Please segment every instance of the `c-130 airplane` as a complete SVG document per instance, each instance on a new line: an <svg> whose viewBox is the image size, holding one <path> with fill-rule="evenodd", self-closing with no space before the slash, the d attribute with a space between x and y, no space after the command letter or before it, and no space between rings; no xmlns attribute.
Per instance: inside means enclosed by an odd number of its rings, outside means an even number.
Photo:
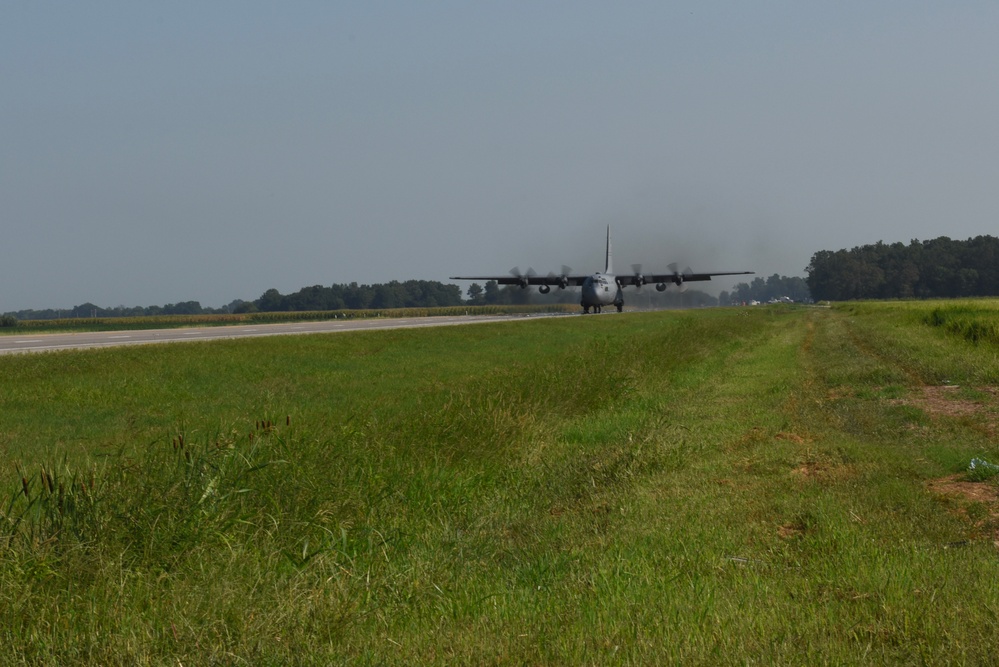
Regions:
<svg viewBox="0 0 999 667"><path fill-rule="evenodd" d="M624 307L623 288L630 285L640 288L643 284L655 283L657 291L664 292L670 283L683 290L687 282L710 280L712 276L745 275L755 273L751 271L695 273L689 267L680 273L676 264L669 264L670 273L642 274L640 265L633 265L633 274L629 276L618 276L613 273L610 228L608 224L607 231L605 268L603 272L596 272L590 275L570 275L572 270L564 266L561 276L550 272L547 276L540 276L529 270L525 275L515 268L507 276L450 277L451 280L473 280L494 281L501 285L519 285L523 290L532 285L539 286L539 293L546 294L556 285L560 290L570 286L581 287L581 303L584 314L589 314L591 307L595 313L601 313L603 306L615 306L620 313Z"/></svg>

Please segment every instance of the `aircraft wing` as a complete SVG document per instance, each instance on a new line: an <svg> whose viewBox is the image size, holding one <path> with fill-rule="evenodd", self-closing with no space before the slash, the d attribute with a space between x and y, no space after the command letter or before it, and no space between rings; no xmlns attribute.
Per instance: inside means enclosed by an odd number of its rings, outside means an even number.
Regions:
<svg viewBox="0 0 999 667"><path fill-rule="evenodd" d="M664 282L673 281L678 275L684 281L709 281L713 276L744 275L753 274L756 272L750 271L724 272L710 272L696 273L689 270L682 272L677 272L662 274L654 274L645 278L649 281L658 282Z"/></svg>
<svg viewBox="0 0 999 667"><path fill-rule="evenodd" d="M545 285L557 287L580 286L588 276L549 274L545 276L532 274L514 275L509 274L504 276L496 276L450 277L449 280L494 281L499 285L515 285L523 287L538 285Z"/></svg>
<svg viewBox="0 0 999 667"><path fill-rule="evenodd" d="M694 272L689 269L681 272L645 274L632 276L626 275L618 275L617 280L622 286L637 285L639 279L644 279L644 284L655 283L673 283L678 285L684 282L697 281L708 281L714 276L743 275L750 275L756 273L752 271L720 272Z"/></svg>

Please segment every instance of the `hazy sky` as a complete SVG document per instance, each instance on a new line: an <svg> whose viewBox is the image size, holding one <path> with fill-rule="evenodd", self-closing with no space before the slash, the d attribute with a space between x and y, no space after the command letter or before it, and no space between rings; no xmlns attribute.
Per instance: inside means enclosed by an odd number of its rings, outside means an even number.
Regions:
<svg viewBox="0 0 999 667"><path fill-rule="evenodd" d="M218 307L236 298L254 299L271 286L286 294L307 285L416 279L446 280L448 275L504 273L515 265L545 273L567 263L580 273L602 268L604 225L611 224L618 272L637 261L649 272L676 261L699 270L754 270L760 274L802 275L813 253L875 242L999 234L999 8L995 1L683 2L52 2L9 0L0 8L0 311L78 305L148 305L191 300Z"/></svg>

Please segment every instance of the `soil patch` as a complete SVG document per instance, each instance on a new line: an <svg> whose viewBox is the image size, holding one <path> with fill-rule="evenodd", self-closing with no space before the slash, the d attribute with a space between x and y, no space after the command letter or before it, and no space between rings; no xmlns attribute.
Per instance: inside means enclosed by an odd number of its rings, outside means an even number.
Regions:
<svg viewBox="0 0 999 667"><path fill-rule="evenodd" d="M958 396L959 387L950 385L943 386L924 386L914 389L912 394L908 398L891 400L891 404L915 406L931 417L966 418L983 416L988 432L993 433L999 430L999 388L995 387L976 388L987 397L980 401Z"/></svg>
<svg viewBox="0 0 999 667"><path fill-rule="evenodd" d="M834 463L827 461L806 461L796 467L791 471L793 475L803 480L831 482L839 481L849 478L855 474L853 466L848 464Z"/></svg>
<svg viewBox="0 0 999 667"><path fill-rule="evenodd" d="M983 404L970 400L956 397L959 386L944 386L923 386L918 389L916 397L910 400L929 414L953 417L960 417L974 415L983 409Z"/></svg>
<svg viewBox="0 0 999 667"><path fill-rule="evenodd" d="M994 509L999 510L999 487L993 482L974 482L965 480L965 475L961 473L929 482L928 487L933 493L943 496L955 497L965 501L996 505Z"/></svg>
<svg viewBox="0 0 999 667"><path fill-rule="evenodd" d="M974 482L966 480L964 474L957 474L928 482L927 488L935 495L943 499L956 500L956 505L952 506L952 511L970 523L979 537L983 534L991 538L995 546L999 549L999 486L994 481Z"/></svg>

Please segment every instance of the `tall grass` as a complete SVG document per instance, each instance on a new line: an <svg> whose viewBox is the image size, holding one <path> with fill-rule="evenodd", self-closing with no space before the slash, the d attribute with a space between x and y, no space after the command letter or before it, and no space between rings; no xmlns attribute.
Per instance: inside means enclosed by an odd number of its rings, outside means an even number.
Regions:
<svg viewBox="0 0 999 667"><path fill-rule="evenodd" d="M995 309L976 307L972 305L954 305L948 306L936 307L924 314L923 319L929 326L940 327L949 333L956 335L973 343L980 343L999 344L999 312Z"/></svg>
<svg viewBox="0 0 999 667"><path fill-rule="evenodd" d="M944 335L927 348L918 317L884 318L884 313L762 308L605 316L478 326L103 350L0 359L3 470L7 483L0 521L0 663L169 663L636 663L989 662L996 619L995 554L986 513L927 490L926 480L962 471L972 455L997 460L986 412L958 419L937 417L904 400L930 370L953 373L976 368L974 349ZM920 359L937 345L949 346L945 361Z"/></svg>

